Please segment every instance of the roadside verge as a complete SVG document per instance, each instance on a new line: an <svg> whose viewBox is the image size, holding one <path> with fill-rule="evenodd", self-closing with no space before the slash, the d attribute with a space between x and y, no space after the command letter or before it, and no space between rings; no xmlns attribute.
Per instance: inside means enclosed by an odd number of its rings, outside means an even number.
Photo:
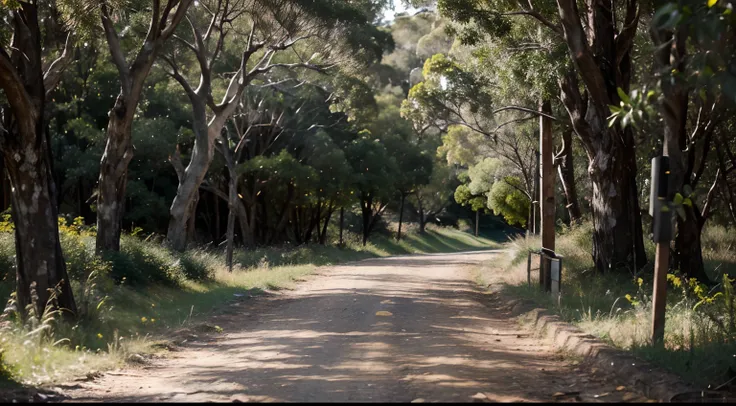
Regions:
<svg viewBox="0 0 736 406"><path fill-rule="evenodd" d="M513 297L502 291L500 284L492 284L487 287L489 292L504 303L507 310L523 324L531 329L538 335L550 341L560 350L567 351L584 358L586 365L614 375L631 388L650 398L663 402L696 401L723 401L723 395L707 391L702 392L675 374L657 367L622 350L614 348L597 338L564 321L549 310L541 308L532 301Z"/></svg>

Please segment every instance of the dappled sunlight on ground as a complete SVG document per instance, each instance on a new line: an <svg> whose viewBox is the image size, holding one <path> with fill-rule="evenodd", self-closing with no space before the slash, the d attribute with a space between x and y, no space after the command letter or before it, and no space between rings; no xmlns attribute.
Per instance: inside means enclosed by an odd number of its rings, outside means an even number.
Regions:
<svg viewBox="0 0 736 406"><path fill-rule="evenodd" d="M430 401L471 401L473 396L482 391L490 399L521 401L549 401L555 392L573 390L591 395L611 390L612 383L586 376L558 358L550 346L526 333L469 280L467 265L493 260L496 254L487 251L450 255L416 256L363 261L349 266L335 267L325 275L300 285L294 292L260 298L217 321L226 333L192 340L185 348L134 376L107 376L71 394L79 400L142 401L226 401L235 399L257 401L409 401L420 398Z"/></svg>

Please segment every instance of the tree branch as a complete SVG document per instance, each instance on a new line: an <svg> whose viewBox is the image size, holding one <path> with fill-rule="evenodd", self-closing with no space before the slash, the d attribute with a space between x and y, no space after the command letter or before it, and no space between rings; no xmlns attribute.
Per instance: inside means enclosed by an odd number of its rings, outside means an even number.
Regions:
<svg viewBox="0 0 736 406"><path fill-rule="evenodd" d="M101 7L102 21L103 26L111 56L114 64L118 70L124 94L127 94L130 88L130 79L129 68L123 52L117 32L114 27L106 5L104 3Z"/></svg>
<svg viewBox="0 0 736 406"><path fill-rule="evenodd" d="M557 0L558 8L562 23L565 39L572 57L575 66L599 111L607 111L608 107L611 103L602 73L597 64L593 54L589 46L587 37L582 27L580 15L578 11L576 0Z"/></svg>
<svg viewBox="0 0 736 406"><path fill-rule="evenodd" d="M45 92L47 96L56 88L60 81L63 73L71 63L73 58L72 49L73 45L72 34L68 33L64 48L61 55L51 63L44 74L43 78Z"/></svg>
<svg viewBox="0 0 736 406"><path fill-rule="evenodd" d="M558 35L562 36L563 32L559 26L554 24L547 19L538 12L534 10L521 10L518 11L503 13L500 15L507 16L517 16L519 15L531 17L537 20L550 29Z"/></svg>

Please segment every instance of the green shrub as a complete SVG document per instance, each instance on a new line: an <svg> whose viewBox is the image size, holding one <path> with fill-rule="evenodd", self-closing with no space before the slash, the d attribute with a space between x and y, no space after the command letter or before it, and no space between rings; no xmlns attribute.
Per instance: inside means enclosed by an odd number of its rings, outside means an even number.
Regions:
<svg viewBox="0 0 736 406"><path fill-rule="evenodd" d="M207 261L207 254L199 251L188 251L183 254L181 254L180 263L183 274L187 279L195 281L202 281L211 280L214 275L214 270L209 265Z"/></svg>
<svg viewBox="0 0 736 406"><path fill-rule="evenodd" d="M167 286L179 286L185 277L182 261L161 245L146 242L131 236L122 236L121 241L121 250L117 252L108 252L104 254L104 258L112 263L111 275L116 283L123 283L133 286L141 286L151 284L159 284Z"/></svg>

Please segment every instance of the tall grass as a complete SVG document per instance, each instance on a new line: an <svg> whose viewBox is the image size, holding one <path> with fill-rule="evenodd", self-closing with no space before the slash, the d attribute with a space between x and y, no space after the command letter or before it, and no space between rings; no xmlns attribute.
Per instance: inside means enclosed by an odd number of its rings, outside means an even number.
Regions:
<svg viewBox="0 0 736 406"><path fill-rule="evenodd" d="M487 266L481 271L485 282L491 280L502 282L509 293L532 300L553 310L566 320L620 348L630 350L644 358L680 374L694 383L705 387L716 387L730 379L732 371L736 371L736 305L730 281L722 279L723 274L732 274L736 269L736 234L716 225L705 229L702 236L703 252L706 269L711 278L722 283L711 289L693 280L689 281L681 277L675 269L669 276L666 317L665 346L656 348L650 344L651 324L651 301L654 245L648 240L645 245L649 264L637 272L622 270L601 275L594 271L592 256L592 228L590 224L584 224L570 229L564 228L556 240L556 251L563 256L562 295L556 300L538 290L537 285L527 286L527 255L529 251L539 250L539 238L516 238L507 244L508 257L500 273L498 266ZM532 262L533 269L538 263Z"/></svg>

